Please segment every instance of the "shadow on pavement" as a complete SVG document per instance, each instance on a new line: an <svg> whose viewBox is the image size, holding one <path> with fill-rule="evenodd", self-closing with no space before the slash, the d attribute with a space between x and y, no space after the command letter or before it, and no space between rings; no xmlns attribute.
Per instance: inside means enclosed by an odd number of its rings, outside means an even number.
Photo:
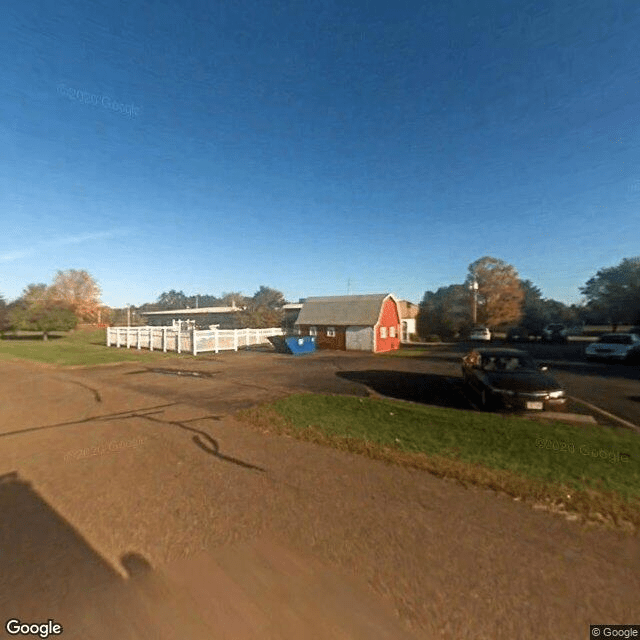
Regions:
<svg viewBox="0 0 640 640"><path fill-rule="evenodd" d="M331 640L336 637L373 640L409 638L400 628L387 604L371 594L364 583L355 583L277 545L258 543L203 553L156 571L140 553L130 552L121 556L123 575L102 558L75 529L42 498L31 485L14 472L0 477L0 638L16 637L16 625L37 625L29 637L108 640L209 640L213 638L241 640L312 638Z"/></svg>
<svg viewBox="0 0 640 640"><path fill-rule="evenodd" d="M9 634L6 625L11 618L30 624L42 624L52 620L62 626L62 634L68 638L101 638L116 637L125 639L141 637L130 633L128 629L133 618L142 616L142 612L132 605L130 594L126 594L126 582L118 572L102 558L66 520L60 515L25 481L15 472L0 476L0 601L1 626L0 637L17 637Z"/></svg>
<svg viewBox="0 0 640 640"><path fill-rule="evenodd" d="M393 398L457 409L469 409L470 405L462 393L462 380L441 375L389 370L366 370L362 371L339 371L336 375L344 379L364 385L379 394Z"/></svg>

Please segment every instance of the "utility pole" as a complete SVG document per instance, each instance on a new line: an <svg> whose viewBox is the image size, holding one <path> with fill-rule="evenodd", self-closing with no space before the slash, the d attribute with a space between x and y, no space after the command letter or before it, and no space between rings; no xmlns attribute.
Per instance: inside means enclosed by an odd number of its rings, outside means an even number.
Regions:
<svg viewBox="0 0 640 640"><path fill-rule="evenodd" d="M350 295L351 283L351 281L349 277L347 284L347 295Z"/></svg>
<svg viewBox="0 0 640 640"><path fill-rule="evenodd" d="M130 318L131 306L129 303L127 306L127 327L130 327Z"/></svg>
<svg viewBox="0 0 640 640"><path fill-rule="evenodd" d="M469 286L473 293L473 325L476 325L477 321L477 305L478 287L478 283L474 277L474 282Z"/></svg>

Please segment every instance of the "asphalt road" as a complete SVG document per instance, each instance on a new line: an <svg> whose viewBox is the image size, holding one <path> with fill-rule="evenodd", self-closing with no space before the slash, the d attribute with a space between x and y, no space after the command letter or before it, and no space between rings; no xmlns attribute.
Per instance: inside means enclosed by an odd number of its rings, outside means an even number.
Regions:
<svg viewBox="0 0 640 640"><path fill-rule="evenodd" d="M566 344L510 344L496 341L489 345L521 349L528 352L536 361L550 364L549 371L565 388L569 395L590 403L635 425L640 429L640 364L629 365L621 363L588 363L584 357L585 343L574 342ZM475 346L488 346L469 343L460 343L443 347L435 347L431 357L437 362L442 358L459 357Z"/></svg>
<svg viewBox="0 0 640 640"><path fill-rule="evenodd" d="M587 637L589 624L606 622L637 623L640 610L640 538L602 529L587 530L562 515L553 515L495 493L442 480L425 473L247 428L229 415L236 409L298 391L367 395L371 392L422 402L467 409L458 386L460 345L415 358L327 352L299 358L269 353L228 353L161 365L157 371L137 364L72 369L1 361L0 365L0 623L14 616L35 623L52 618L64 625L64 638L201 638L183 625L194 623L207 638L373 638L364 625L371 620L387 639L401 637L399 627L422 638L483 640ZM151 576L136 588L135 575ZM237 543L258 543L237 551ZM275 545L260 546L260 540L275 540Z"/></svg>

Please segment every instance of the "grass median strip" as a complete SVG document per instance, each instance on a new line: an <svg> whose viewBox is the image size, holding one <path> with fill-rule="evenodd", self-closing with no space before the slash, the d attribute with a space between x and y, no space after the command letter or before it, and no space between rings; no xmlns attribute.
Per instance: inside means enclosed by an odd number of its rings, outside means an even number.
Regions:
<svg viewBox="0 0 640 640"><path fill-rule="evenodd" d="M446 477L504 492L514 497L546 503L555 509L579 513L590 519L640 527L640 437L623 429L571 425L558 422L540 423L521 418L400 402L394 400L313 394L299 394L238 413L241 419L263 430L283 433L390 462L423 469L441 477Z"/></svg>
<svg viewBox="0 0 640 640"><path fill-rule="evenodd" d="M37 334L29 335L7 336L0 340L0 358L5 360L15 358L30 360L52 364L72 366L73 365L91 365L133 361L154 361L181 358L194 358L189 354L165 353L161 351L151 351L147 349L106 347L106 331L103 329L94 331L75 331L64 334L54 334L46 341L42 340L41 335Z"/></svg>

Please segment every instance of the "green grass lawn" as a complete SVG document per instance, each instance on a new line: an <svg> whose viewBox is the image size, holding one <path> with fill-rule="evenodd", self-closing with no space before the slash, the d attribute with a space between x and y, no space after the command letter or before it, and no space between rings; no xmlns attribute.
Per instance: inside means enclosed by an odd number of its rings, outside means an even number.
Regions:
<svg viewBox="0 0 640 640"><path fill-rule="evenodd" d="M181 358L194 358L191 354L164 353L160 351L151 352L146 349L106 347L106 330L102 329L94 331L75 331L67 333L55 333L46 341L42 340L41 334L30 334L22 333L15 340L10 333L0 341L0 359L4 360L18 358L59 365L91 365L133 361L154 361Z"/></svg>
<svg viewBox="0 0 640 640"><path fill-rule="evenodd" d="M640 527L640 437L626 430L596 426L574 426L558 422L542 423L521 418L408 403L393 400L309 394L299 394L256 408L240 412L240 417L266 430L274 429L306 439L369 455L376 458L425 469L435 474L504 491L510 495L564 504L563 508L588 514L599 513L619 523L620 519Z"/></svg>

